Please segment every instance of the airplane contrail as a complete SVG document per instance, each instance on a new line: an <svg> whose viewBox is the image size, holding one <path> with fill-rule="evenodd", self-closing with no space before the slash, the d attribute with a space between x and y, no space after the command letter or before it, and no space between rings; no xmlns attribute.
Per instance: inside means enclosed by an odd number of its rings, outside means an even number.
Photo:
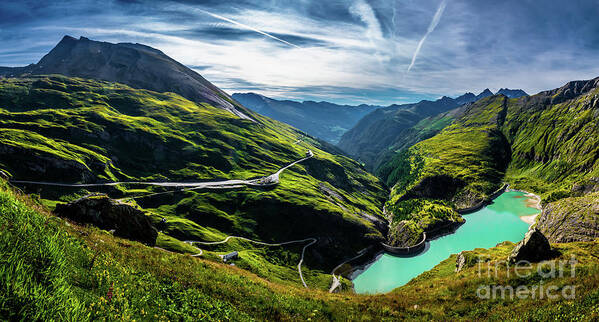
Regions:
<svg viewBox="0 0 599 322"><path fill-rule="evenodd" d="M429 34L433 32L440 20L446 7L447 0L443 0L437 10L425 34L419 42L414 53L410 64L407 69L406 73L409 72L414 65L418 55L423 45Z"/></svg>
<svg viewBox="0 0 599 322"><path fill-rule="evenodd" d="M290 46L297 48L301 48L301 47L279 38L268 33L253 27L249 26L228 18L209 12L205 10L199 9L197 9L201 12L211 16L217 19L225 21L241 27L258 33L278 41Z"/></svg>

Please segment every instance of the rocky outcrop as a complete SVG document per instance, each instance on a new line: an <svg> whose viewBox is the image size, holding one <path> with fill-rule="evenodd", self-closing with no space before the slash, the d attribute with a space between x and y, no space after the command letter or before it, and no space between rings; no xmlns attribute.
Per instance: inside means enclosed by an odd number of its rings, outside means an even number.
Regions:
<svg viewBox="0 0 599 322"><path fill-rule="evenodd" d="M544 208L542 213L538 219L536 227L552 242L556 243L560 243L582 241L592 241L599 237L599 194L595 193L581 197L575 197L562 199L558 201L547 204Z"/></svg>
<svg viewBox="0 0 599 322"><path fill-rule="evenodd" d="M572 186L572 192L577 195L582 195L597 192L599 192L599 177L592 177L587 180L582 182L577 183Z"/></svg>
<svg viewBox="0 0 599 322"><path fill-rule="evenodd" d="M475 266L479 261L479 257L477 255L470 251L462 251L457 255L456 260L456 267L455 272L459 272L467 268Z"/></svg>
<svg viewBox="0 0 599 322"><path fill-rule="evenodd" d="M554 254L552 250L549 241L538 229L534 228L529 230L522 241L517 244L508 258L508 261L513 263L521 261L537 262L551 258Z"/></svg>
<svg viewBox="0 0 599 322"><path fill-rule="evenodd" d="M58 204L55 211L56 214L82 224L91 224L105 230L114 230L114 235L120 237L138 241L151 246L155 245L158 232L152 225L148 217L140 210L130 205L111 199L105 195L98 195L94 196L87 196L67 204Z"/></svg>
<svg viewBox="0 0 599 322"><path fill-rule="evenodd" d="M463 180L447 175L436 175L423 178L420 182L402 196L399 200L404 200L418 198L443 199L448 199L455 194L459 189L463 188L466 184Z"/></svg>
<svg viewBox="0 0 599 322"><path fill-rule="evenodd" d="M402 221L391 222L387 238L387 245L394 247L409 247L418 243L422 237L423 229L415 223L411 221L404 220Z"/></svg>

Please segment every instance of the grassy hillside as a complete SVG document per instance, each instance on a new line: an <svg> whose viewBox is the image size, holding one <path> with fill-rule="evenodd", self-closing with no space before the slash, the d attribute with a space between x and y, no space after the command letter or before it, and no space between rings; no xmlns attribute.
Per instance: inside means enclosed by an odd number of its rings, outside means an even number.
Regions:
<svg viewBox="0 0 599 322"><path fill-rule="evenodd" d="M452 110L463 105L493 94L488 89L476 96L470 92L456 98L443 97L435 101L424 100L413 104L393 105L378 109L366 115L352 128L344 134L339 142L339 147L357 159L365 163L367 168L375 171L384 161L389 159L389 152L404 148L433 135L453 120Z"/></svg>
<svg viewBox="0 0 599 322"><path fill-rule="evenodd" d="M571 196L576 196L588 191L599 191L599 78L585 82L572 82L556 90L541 93L530 98L512 102L509 107L503 132L511 143L513 160L507 172L508 179L519 187L536 191L548 202Z"/></svg>
<svg viewBox="0 0 599 322"><path fill-rule="evenodd" d="M575 277L571 277L572 266L566 265L564 277L549 278L536 272L536 264L527 278L520 278L502 262L514 246L510 242L489 250L478 249L465 255L470 259L462 272L455 273L455 255L404 286L388 294L371 296L346 293L334 294L271 282L245 270L215 262L210 258L205 259L167 252L115 237L108 232L63 221L49 214L36 201L13 191L0 180L0 256L0 318L14 320L198 320L292 320L337 321L358 320L371 321L472 319L506 320L523 319L543 321L550 318L591 320L599 318L599 261L596 257L599 247L599 242L574 243L553 245L562 253L554 262L568 260L574 255L578 261ZM556 286L558 291L568 285L576 285L576 299L510 299L480 300L475 293L480 285L536 286L541 283L546 287ZM479 255L488 259L490 267L498 268L498 275L479 276L477 265L471 260ZM112 286L112 297L107 296Z"/></svg>
<svg viewBox="0 0 599 322"><path fill-rule="evenodd" d="M462 118L444 129L436 136L418 143L406 150L397 154L383 169L387 169L386 182L393 187L387 207L392 223L391 231L400 233L390 234L389 242L394 245L410 245L417 241L422 231L431 232L445 226L459 223L463 221L454 209L467 208L479 203L500 186L509 157L509 148L498 129L498 120L504 111L505 99L499 95L483 99L465 109ZM480 115L483 110L485 115Z"/></svg>
<svg viewBox="0 0 599 322"><path fill-rule="evenodd" d="M396 138L397 142L392 146L375 162L374 167L376 175L384 181L388 186L392 186L397 182L398 178L397 171L401 171L397 164L402 162L404 158L401 152L421 141L425 140L434 136L450 124L455 120L456 114L460 112L460 107L451 111L434 116L425 118L406 131L406 134Z"/></svg>
<svg viewBox="0 0 599 322"><path fill-rule="evenodd" d="M57 76L36 76L27 78L0 78L0 167L10 173L14 179L68 183L91 183L113 181L207 181L229 179L249 179L271 174L293 161L303 158L308 150L314 151L314 157L292 167L281 174L280 184L269 189L247 188L220 190L175 191L167 188L126 185L94 189L64 188L24 185L25 191L37 193L48 205L68 201L93 191L105 192L114 198L130 198L145 210L155 223L166 217L167 223L162 227L164 247L183 247L168 237L180 240L220 240L229 235L240 235L259 240L276 242L317 236L321 242L308 250L307 265L326 270L348 256L384 238L381 209L387 193L377 179L348 158L328 153L324 145L287 125L256 115L257 122L241 119L230 113L203 103L198 105L172 93L159 93L131 88L121 84Z"/></svg>
<svg viewBox="0 0 599 322"><path fill-rule="evenodd" d="M391 229L401 233L390 233L392 243L407 244L417 239L421 231L431 230L431 223L460 221L458 215L449 216L450 210L469 208L483 201L504 182L509 182L511 186L540 194L545 204L567 197L573 197L599 191L599 150L597 117L599 109L599 88L596 80L569 83L561 88L518 99L510 99L501 95L485 98L463 108L453 123L434 136L397 153L378 172L386 183L393 186L387 209L392 222L409 221Z"/></svg>

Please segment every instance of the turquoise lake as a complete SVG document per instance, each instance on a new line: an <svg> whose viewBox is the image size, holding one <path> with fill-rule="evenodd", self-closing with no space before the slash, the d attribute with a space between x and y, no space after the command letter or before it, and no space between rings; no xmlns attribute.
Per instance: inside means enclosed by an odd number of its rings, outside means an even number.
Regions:
<svg viewBox="0 0 599 322"><path fill-rule="evenodd" d="M466 222L453 233L430 241L425 252L413 257L400 257L384 254L353 279L354 288L357 293L381 293L388 292L407 283L422 273L431 269L451 255L466 250L471 250L477 248L490 248L501 242L506 241L518 242L522 239L529 228L529 224L523 221L520 217L533 215L539 213L538 209L527 206L525 193L512 191L504 193L495 199L492 203L478 211L464 216Z"/></svg>

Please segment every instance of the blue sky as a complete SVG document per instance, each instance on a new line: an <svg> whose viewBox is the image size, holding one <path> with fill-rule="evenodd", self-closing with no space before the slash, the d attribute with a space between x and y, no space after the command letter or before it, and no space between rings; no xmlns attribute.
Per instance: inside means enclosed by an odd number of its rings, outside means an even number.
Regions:
<svg viewBox="0 0 599 322"><path fill-rule="evenodd" d="M404 103L446 95L455 96L468 91L479 92L486 88L496 90L502 87L521 88L530 93L557 87L570 80L599 77L599 4L595 1L559 0L396 0L240 0L236 1L216 0L136 0L26 1L3 0L0 4L0 66L19 66L36 62L66 34L113 42L139 42L155 47L192 68L229 93L253 91L275 98L325 100L340 103L358 104L362 103L379 104Z"/></svg>

